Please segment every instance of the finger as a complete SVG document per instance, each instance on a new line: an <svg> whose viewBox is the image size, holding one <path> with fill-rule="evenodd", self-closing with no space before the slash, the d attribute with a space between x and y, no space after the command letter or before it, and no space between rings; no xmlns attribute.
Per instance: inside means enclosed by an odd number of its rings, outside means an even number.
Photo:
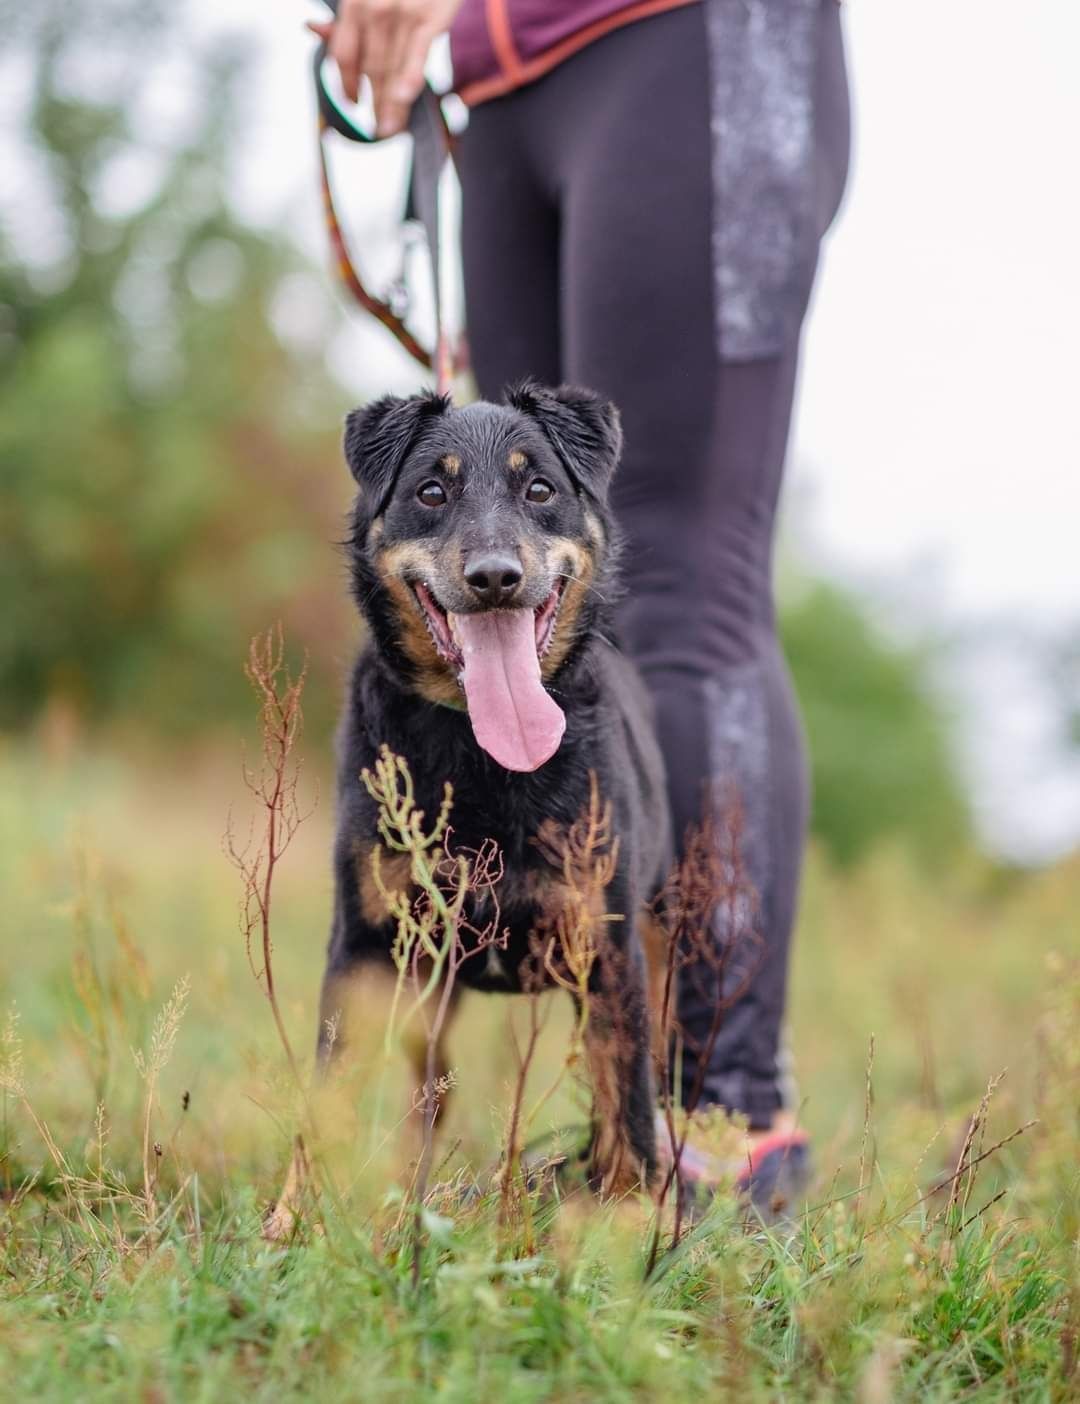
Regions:
<svg viewBox="0 0 1080 1404"><path fill-rule="evenodd" d="M305 27L315 34L325 42L329 42L331 36L333 31L333 21L305 21Z"/></svg>
<svg viewBox="0 0 1080 1404"><path fill-rule="evenodd" d="M371 15L366 39L364 68L372 84L374 104L378 129L378 115L381 109L389 76L389 65L400 25L400 20L396 12L388 8L378 7Z"/></svg>
<svg viewBox="0 0 1080 1404"><path fill-rule="evenodd" d="M390 135L401 131L406 127L412 107L424 84L424 73L428 52L435 32L427 25L422 25L408 33L399 59L384 92L382 109L377 111L379 133L383 135Z"/></svg>
<svg viewBox="0 0 1080 1404"><path fill-rule="evenodd" d="M384 75L380 84L376 102L376 128L379 135L392 135L400 128L395 119L395 106L394 97L400 78L400 71L406 59L412 24L412 20L397 24L393 32L388 50Z"/></svg>
<svg viewBox="0 0 1080 1404"><path fill-rule="evenodd" d="M365 60L365 30L362 0L344 0L330 38L329 53L338 65L345 94L353 102L358 101L360 78Z"/></svg>

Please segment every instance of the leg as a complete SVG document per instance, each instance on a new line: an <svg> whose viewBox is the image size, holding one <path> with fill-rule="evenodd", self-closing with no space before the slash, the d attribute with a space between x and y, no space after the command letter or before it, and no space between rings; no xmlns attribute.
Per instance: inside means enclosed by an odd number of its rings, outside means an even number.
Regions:
<svg viewBox="0 0 1080 1404"><path fill-rule="evenodd" d="M352 1010L366 989L377 984L372 1012L389 1009L396 973L389 957L390 936L387 930L389 914L383 892L375 881L372 845L358 845L350 839L345 824L335 842L334 869L334 908L321 993L317 1042L317 1065L323 1075L347 1047L349 1028L368 1024L369 1019L356 1020ZM391 891L411 892L408 856L380 849L381 882Z"/></svg>
<svg viewBox="0 0 1080 1404"><path fill-rule="evenodd" d="M433 1122L445 1116L452 1090L447 1081L450 1069L447 1053L447 1039L460 1002L460 988L456 983L447 993L446 1004L442 1006L442 990L436 995L428 1012L432 1027L428 1031L416 1021L403 1032L402 1039L412 1074L412 1096L419 1126L422 1133L427 1102L426 1088L432 1083L434 1100L431 1109ZM438 1027L433 1026L437 1019Z"/></svg>
<svg viewBox="0 0 1080 1404"><path fill-rule="evenodd" d="M329 967L324 977L320 1005L320 1023L317 1052L319 1073L325 1078L347 1047L346 1030L372 1027L384 1022L393 1000L397 974L389 961L364 960L342 968ZM410 1098L417 1109L427 1083L443 1084L450 1071L446 1043L460 1003L461 988L456 984L450 989L443 1008L441 990L433 997L426 1011L430 1032L419 1013L397 1031L411 1072ZM449 1099L449 1086L437 1087L437 1114L443 1115ZM400 1005L403 1013L412 1004L412 987L408 982Z"/></svg>
<svg viewBox="0 0 1080 1404"><path fill-rule="evenodd" d="M541 186L528 153L528 91L482 105L471 115L469 126L460 143L457 163L462 189L462 245L470 356L482 396L497 398L504 384L530 376L556 385L560 380L558 309L559 217L555 200Z"/></svg>
<svg viewBox="0 0 1080 1404"><path fill-rule="evenodd" d="M712 258L713 210L710 93L704 7L692 6L638 22L593 43L539 82L479 110L464 147L465 262L475 358L481 389L490 395L504 378L525 373L580 380L610 395L622 406L627 450L616 484L616 505L630 542L622 636L643 668L656 702L677 834L701 817L703 805L734 787L745 814L746 862L759 897L760 958L723 990L691 978L679 1010L689 1035L702 1041L718 1001L733 999L705 1071L705 1097L747 1114L753 1126L767 1127L782 1099L777 1063L790 934L806 816L806 777L800 726L775 634L771 592L771 540L795 375L798 316L783 354L749 363L721 362L716 352ZM824 4L814 120L819 226L828 224L843 184L848 139L843 64L835 6ZM561 288L559 334L543 311ZM720 948L737 937L718 920L712 937ZM488 168L500 172L492 199L483 199ZM559 277L552 277L552 245L561 249ZM692 1053L685 1066L691 1084L697 1073Z"/></svg>
<svg viewBox="0 0 1080 1404"><path fill-rule="evenodd" d="M651 1074L647 1011L640 970L636 971L637 979L627 979L621 968L626 957L614 961L602 958L598 986L590 995L584 1038L587 1067L593 1098L590 1179L605 1196L619 1196L651 1185L656 1166L653 1080Z"/></svg>
<svg viewBox="0 0 1080 1404"><path fill-rule="evenodd" d="M362 975L378 980L393 973L387 955L375 959L380 949L373 942L367 955L361 937L368 923L381 921L385 914L371 878L370 851L358 852L345 834L339 834L335 847L335 896L326 967L321 988L316 1047L317 1071L324 1078L347 1048L350 1027L358 1026L353 1007L363 987Z"/></svg>
<svg viewBox="0 0 1080 1404"><path fill-rule="evenodd" d="M650 1041L653 1063L659 1077L664 1075L667 1066L666 1057L675 1011L674 1007L675 989L669 989L668 934L662 922L651 908L646 907L641 910L637 923L638 934L645 960Z"/></svg>
<svg viewBox="0 0 1080 1404"><path fill-rule="evenodd" d="M759 898L751 964L734 957L723 988L706 978L688 979L678 1012L688 1034L687 1085L695 1081L717 1002L731 1001L704 1071L704 1098L747 1114L753 1126L768 1127L781 1101L778 1054L789 944L806 818L806 771L800 726L776 637L771 584L771 545L796 368L795 339L781 355L748 363L720 361L715 344L710 94L703 7L692 5L625 27L584 50L532 88L534 128L546 135L548 160L562 199L562 374L610 395L622 408L627 449L614 486L616 510L629 539L626 560L627 600L620 620L622 640L641 665L656 704L677 837L701 817L704 806L735 790L744 814L745 862ZM711 938L721 950L745 933L726 928L719 914Z"/></svg>

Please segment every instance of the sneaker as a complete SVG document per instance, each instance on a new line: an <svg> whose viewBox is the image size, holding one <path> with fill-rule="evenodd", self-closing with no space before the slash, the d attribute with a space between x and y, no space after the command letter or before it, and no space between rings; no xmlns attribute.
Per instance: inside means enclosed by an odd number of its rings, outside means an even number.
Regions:
<svg viewBox="0 0 1080 1404"><path fill-rule="evenodd" d="M811 1176L811 1158L808 1135L802 1129L779 1131L762 1139L739 1160L719 1156L703 1150L688 1139L680 1156L679 1175L679 1192L684 1198L684 1205L695 1218L705 1210L713 1195L724 1184L733 1184L738 1195L762 1222L772 1224L794 1217ZM657 1114L657 1143L661 1169L670 1168L671 1156L670 1138L662 1114Z"/></svg>

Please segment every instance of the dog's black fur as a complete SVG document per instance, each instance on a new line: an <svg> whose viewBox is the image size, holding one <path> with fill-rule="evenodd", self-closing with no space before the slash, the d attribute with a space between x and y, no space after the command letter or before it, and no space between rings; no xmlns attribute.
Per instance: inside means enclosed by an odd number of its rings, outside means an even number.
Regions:
<svg viewBox="0 0 1080 1404"><path fill-rule="evenodd" d="M587 391L526 384L509 392L504 403L453 408L440 396L386 397L348 416L344 452L358 486L348 546L353 592L369 635L352 675L339 744L339 807L335 859L336 894L321 1023L335 1015L339 979L367 961L386 958L394 935L393 921L373 907L365 871L378 838L375 805L358 778L384 744L407 760L420 806L433 817L448 779L453 787L454 846L472 850L493 839L503 856L498 912L509 943L496 954L463 962L459 978L474 988L519 991L533 931L553 914L540 910L537 893L557 893L556 873L534 840L545 820L569 827L588 805L591 773L612 808L619 862L606 896L606 940L595 969L587 1036L594 1087L594 1143L622 1165L594 1165L598 1181L613 1189L649 1180L655 1160L645 963L637 916L663 883L671 850L663 773L642 682L611 640L617 538L606 497L622 444L617 412ZM470 561L491 551L520 561L522 578L502 604L539 609L561 583L558 611L542 667L545 686L566 713L566 735L550 760L531 773L509 772L478 747L453 666L416 593L419 584L441 608L459 613L487 607L464 577Z"/></svg>

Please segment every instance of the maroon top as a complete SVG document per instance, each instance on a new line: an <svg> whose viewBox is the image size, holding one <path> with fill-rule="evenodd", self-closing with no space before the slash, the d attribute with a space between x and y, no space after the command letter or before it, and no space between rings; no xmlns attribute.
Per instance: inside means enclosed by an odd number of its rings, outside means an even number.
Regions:
<svg viewBox="0 0 1080 1404"><path fill-rule="evenodd" d="M465 102L472 105L501 95L536 79L598 37L626 23L684 5L698 0L557 0L464 0L450 31L455 89Z"/></svg>

